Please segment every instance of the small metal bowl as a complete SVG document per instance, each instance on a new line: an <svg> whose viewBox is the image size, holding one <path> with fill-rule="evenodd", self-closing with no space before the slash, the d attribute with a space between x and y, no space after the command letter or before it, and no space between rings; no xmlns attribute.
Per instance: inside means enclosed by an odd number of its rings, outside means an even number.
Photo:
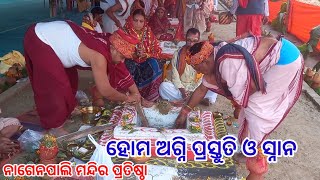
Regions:
<svg viewBox="0 0 320 180"><path fill-rule="evenodd" d="M75 143L70 143L67 145L66 152L68 156L73 156L75 151L77 151L79 149L79 145Z"/></svg>
<svg viewBox="0 0 320 180"><path fill-rule="evenodd" d="M99 113L101 115L100 111L102 110L100 107L90 106L86 107L85 107L80 110L82 114L82 119L83 123L91 125L93 125L97 123L97 119L99 119L99 116L96 115Z"/></svg>

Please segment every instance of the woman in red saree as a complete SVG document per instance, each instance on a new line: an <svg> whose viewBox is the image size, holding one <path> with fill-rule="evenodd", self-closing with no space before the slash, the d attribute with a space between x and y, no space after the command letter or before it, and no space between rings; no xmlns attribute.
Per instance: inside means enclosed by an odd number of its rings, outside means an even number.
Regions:
<svg viewBox="0 0 320 180"><path fill-rule="evenodd" d="M155 36L152 32L150 27L147 25L146 20L145 14L143 9L138 9L133 11L132 15L128 18L124 28L125 31L132 36L137 38L140 42L136 48L136 52L133 56L133 58L129 58L125 60L125 64L133 77L135 82L137 85L140 93L143 98L148 101L156 101L159 97L159 88L161 81L162 83L163 64L158 61L161 51L158 41Z"/></svg>
<svg viewBox="0 0 320 180"><path fill-rule="evenodd" d="M173 34L167 33L167 32L170 27L170 22L166 15L166 9L163 7L158 7L156 10L156 12L150 19L148 24L150 27L155 36L156 36L158 40L168 41L172 41L174 38Z"/></svg>
<svg viewBox="0 0 320 180"><path fill-rule="evenodd" d="M45 129L52 129L56 132L65 133L63 125L74 109L76 105L76 101L75 97L78 87L78 74L77 69L92 69L94 79L98 90L102 96L112 101L131 102L140 102L140 95L136 86L131 76L123 63L124 59L132 57L137 41L120 30L112 35L104 33L98 33L79 26L73 22L69 21L54 21L52 22L38 23L30 26L25 35L24 40L24 49L27 69L34 94L35 102L40 119L41 126ZM130 96L118 91L125 90L130 91Z"/></svg>
<svg viewBox="0 0 320 180"><path fill-rule="evenodd" d="M164 8L167 9L168 13L169 13L169 17L173 17L175 16L176 4L177 3L176 0L165 0L164 4Z"/></svg>

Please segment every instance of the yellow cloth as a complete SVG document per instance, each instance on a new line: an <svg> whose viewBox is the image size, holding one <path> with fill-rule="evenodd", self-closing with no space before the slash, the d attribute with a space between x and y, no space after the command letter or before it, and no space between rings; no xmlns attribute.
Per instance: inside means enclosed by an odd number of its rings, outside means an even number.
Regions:
<svg viewBox="0 0 320 180"><path fill-rule="evenodd" d="M82 22L82 27L84 27L91 30L96 30L88 24L84 22Z"/></svg>
<svg viewBox="0 0 320 180"><path fill-rule="evenodd" d="M18 51L13 50L13 51L7 54L2 57L0 57L0 74L3 74L8 71L11 66L17 63L18 64L19 64L23 67L25 67L25 59L23 55Z"/></svg>
<svg viewBox="0 0 320 180"><path fill-rule="evenodd" d="M172 68L171 74L171 78L168 76L167 80L172 81L176 88L185 88L185 90L189 91L193 91L200 85L202 81L201 80L203 75L202 74L198 74L193 68L193 67L187 64L186 65L184 72L180 77L178 70L176 66L178 58L178 51L175 52L173 58L171 62Z"/></svg>

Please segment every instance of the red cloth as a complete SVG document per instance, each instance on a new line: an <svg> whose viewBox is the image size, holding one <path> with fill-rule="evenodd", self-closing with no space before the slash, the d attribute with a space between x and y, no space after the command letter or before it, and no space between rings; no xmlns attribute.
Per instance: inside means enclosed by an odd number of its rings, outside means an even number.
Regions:
<svg viewBox="0 0 320 180"><path fill-rule="evenodd" d="M268 166L267 159L262 153L260 149L257 155L258 156L252 157L248 157L246 161L246 166L250 173L257 175L262 175L268 172Z"/></svg>
<svg viewBox="0 0 320 180"><path fill-rule="evenodd" d="M236 36L239 36L245 33L250 32L254 35L257 36L261 36L261 30L263 15L237 15L236 32Z"/></svg>
<svg viewBox="0 0 320 180"><path fill-rule="evenodd" d="M165 41L172 41L174 38L175 37L171 34L167 33L167 30L171 27L170 22L165 12L165 15L160 19L157 14L157 11L159 11L159 7L156 11L156 12L149 20L148 24L155 36L162 35L157 39Z"/></svg>
<svg viewBox="0 0 320 180"><path fill-rule="evenodd" d="M35 102L37 109L37 111L40 117L41 126L46 129L58 127L62 125L74 109L76 105L75 95L77 90L78 82L78 77L76 68L64 68L60 60L51 47L41 41L35 33L35 25L32 25L26 33L24 41L24 48L26 64L31 84L33 89Z"/></svg>
<svg viewBox="0 0 320 180"><path fill-rule="evenodd" d="M304 42L308 41L310 37L310 32L312 29L320 24L320 7L315 5L307 4L296 0L292 0L289 4L290 4L288 12L289 12L288 18L288 22L287 29L288 27L288 32ZM317 49L320 50L320 42L318 42Z"/></svg>
<svg viewBox="0 0 320 180"><path fill-rule="evenodd" d="M106 59L108 63L107 69L107 73L111 76L109 76L109 81L112 87L116 89L116 90L123 91L127 90L130 86L134 84L134 82L131 76L124 63L114 64L113 65L110 50L110 45L109 38L111 34L107 33L98 33L79 26L73 22L71 21L67 21L67 22L82 42L83 43L88 47L95 50L96 51L103 55Z"/></svg>
<svg viewBox="0 0 320 180"><path fill-rule="evenodd" d="M248 0L239 0L238 3L239 1L239 6L243 8L246 8L248 4Z"/></svg>
<svg viewBox="0 0 320 180"><path fill-rule="evenodd" d="M42 128L48 129L60 127L64 123L76 106L76 101L75 96L78 86L78 75L76 67L68 68L64 68L63 65L51 47L41 41L37 36L35 32L35 25L32 25L27 31L24 40L24 49L27 68L30 80L34 93L34 97ZM135 83L134 81L123 63L115 65L111 63L111 57L109 48L108 35L106 34L100 34L100 39L94 32L81 27L72 22L67 22L80 39L86 46L99 52L107 59L108 63L107 73L110 74L109 80L111 85L118 90L121 89L126 89Z"/></svg>
<svg viewBox="0 0 320 180"><path fill-rule="evenodd" d="M139 63L146 61L149 56L150 57L154 58L159 59L159 58L161 54L162 50L159 45L159 42L155 36L147 22L145 20L145 23L142 29L141 28L141 33L139 33L134 29L133 22L133 16L129 16L126 20L126 22L124 28L129 35L135 37L140 40L139 46L140 45L144 50L148 57L142 57L137 58L139 59L135 59L133 60Z"/></svg>

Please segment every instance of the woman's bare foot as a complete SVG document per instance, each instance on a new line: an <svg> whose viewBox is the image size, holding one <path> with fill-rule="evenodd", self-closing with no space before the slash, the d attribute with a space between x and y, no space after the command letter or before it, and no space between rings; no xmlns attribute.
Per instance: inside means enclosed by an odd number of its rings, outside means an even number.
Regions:
<svg viewBox="0 0 320 180"><path fill-rule="evenodd" d="M148 108L152 107L155 103L144 99L143 97L141 100L141 105L144 107Z"/></svg>
<svg viewBox="0 0 320 180"><path fill-rule="evenodd" d="M237 153L233 156L233 160L234 159L236 163L241 164L242 163L246 163L246 157L241 153Z"/></svg>

